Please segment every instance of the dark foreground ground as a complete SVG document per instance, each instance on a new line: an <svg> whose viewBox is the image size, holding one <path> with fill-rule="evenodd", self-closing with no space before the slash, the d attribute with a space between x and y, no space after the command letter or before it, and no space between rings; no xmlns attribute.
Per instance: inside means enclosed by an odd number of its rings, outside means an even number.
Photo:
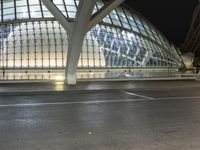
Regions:
<svg viewBox="0 0 200 150"><path fill-rule="evenodd" d="M200 82L196 81L136 81L134 82L111 82L81 83L76 86L65 86L61 83L34 83L0 84L0 150L200 150Z"/></svg>

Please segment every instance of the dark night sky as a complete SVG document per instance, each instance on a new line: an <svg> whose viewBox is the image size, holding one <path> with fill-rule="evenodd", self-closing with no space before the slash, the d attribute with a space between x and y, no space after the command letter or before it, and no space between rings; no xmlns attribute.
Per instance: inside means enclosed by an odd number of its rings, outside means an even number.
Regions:
<svg viewBox="0 0 200 150"><path fill-rule="evenodd" d="M125 0L125 4L127 4L139 12L150 21L171 41L178 46L179 46L183 43L189 29L192 17L195 7L198 3L198 0Z"/></svg>

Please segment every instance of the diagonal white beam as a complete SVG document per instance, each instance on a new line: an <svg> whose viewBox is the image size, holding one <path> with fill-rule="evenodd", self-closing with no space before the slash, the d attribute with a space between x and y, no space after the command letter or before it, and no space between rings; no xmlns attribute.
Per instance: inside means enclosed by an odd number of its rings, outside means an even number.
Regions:
<svg viewBox="0 0 200 150"><path fill-rule="evenodd" d="M126 0L110 0L109 2L105 4L105 5L94 14L92 16L90 22L88 26L88 31L90 30L104 18L110 13L117 7Z"/></svg>
<svg viewBox="0 0 200 150"><path fill-rule="evenodd" d="M66 31L70 34L72 33L72 23L70 23L67 19L62 13L51 0L41 0L48 10L51 12L55 19L59 20L58 21Z"/></svg>

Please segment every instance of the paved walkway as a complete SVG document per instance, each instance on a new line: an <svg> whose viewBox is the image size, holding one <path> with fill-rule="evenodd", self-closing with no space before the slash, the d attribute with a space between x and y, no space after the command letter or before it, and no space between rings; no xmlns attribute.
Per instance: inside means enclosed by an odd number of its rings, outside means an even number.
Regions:
<svg viewBox="0 0 200 150"><path fill-rule="evenodd" d="M169 88L167 89L179 88L183 88L196 87L200 87L200 82L198 81L187 80L183 81L121 81L115 82L117 81L109 82L80 82L76 85L72 86L65 85L64 82L38 82L10 83L0 83L0 94L7 93L11 93L22 92L20 93L27 92L41 92L50 91L54 92L61 91L69 91L67 92L74 91L87 91L102 90L131 89L138 90L143 89L141 90L150 89L163 89Z"/></svg>
<svg viewBox="0 0 200 150"><path fill-rule="evenodd" d="M133 82L82 82L75 86L65 86L61 83L26 83L0 84L1 93L0 96L0 150L186 150L199 150L200 144L200 82L196 81L135 81Z"/></svg>

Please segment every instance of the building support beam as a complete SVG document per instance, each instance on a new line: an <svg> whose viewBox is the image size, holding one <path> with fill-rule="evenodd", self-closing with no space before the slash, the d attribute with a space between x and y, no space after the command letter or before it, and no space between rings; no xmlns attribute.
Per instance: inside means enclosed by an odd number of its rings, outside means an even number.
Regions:
<svg viewBox="0 0 200 150"><path fill-rule="evenodd" d="M107 3L100 9L94 14L91 16L90 22L88 26L88 31L89 31L104 18L109 14L117 7L126 0L111 0Z"/></svg>
<svg viewBox="0 0 200 150"><path fill-rule="evenodd" d="M76 73L80 56L80 55L82 48L84 39L87 32L89 22L95 5L95 1L93 0L80 0L76 16L74 26L72 31L72 35L70 38L68 50L67 60L66 67L66 80L67 84L71 85L76 84Z"/></svg>
<svg viewBox="0 0 200 150"><path fill-rule="evenodd" d="M200 3L195 9L192 20L189 31L188 32L188 33L184 42L184 44L182 48L182 52L187 52L189 47L190 47L190 43L191 44L193 39L194 39L196 35L195 35L196 33L194 32L198 31L198 29L199 27L195 25L198 25L199 23L198 24L200 16L199 14L200 10Z"/></svg>
<svg viewBox="0 0 200 150"><path fill-rule="evenodd" d="M58 21L67 32L69 34L73 33L72 32L72 29L73 23L70 23L67 19L62 13L51 0L41 0L46 7L51 13Z"/></svg>
<svg viewBox="0 0 200 150"><path fill-rule="evenodd" d="M59 22L62 26L69 34L69 43L68 47L67 58L65 74L65 79L67 84L72 85L76 84L76 73L80 56L83 44L84 39L87 32L89 31L113 10L121 4L124 0L111 0L107 3L99 10L93 15L92 14L96 1L97 0L80 0L78 8L76 15L76 17L73 23L70 23L64 15L60 11L51 0L41 0L43 3L47 8Z"/></svg>
<svg viewBox="0 0 200 150"><path fill-rule="evenodd" d="M112 0L103 7L93 15L92 14L95 5L95 1L93 0L81 0L79 4L78 10L76 15L74 27L72 32L73 32L72 36L69 42L69 45L66 68L66 80L67 84L72 85L76 84L76 73L78 65L78 60L79 62L80 55L82 48L84 39L87 32L89 31L107 15L114 9L124 1L125 0Z"/></svg>

